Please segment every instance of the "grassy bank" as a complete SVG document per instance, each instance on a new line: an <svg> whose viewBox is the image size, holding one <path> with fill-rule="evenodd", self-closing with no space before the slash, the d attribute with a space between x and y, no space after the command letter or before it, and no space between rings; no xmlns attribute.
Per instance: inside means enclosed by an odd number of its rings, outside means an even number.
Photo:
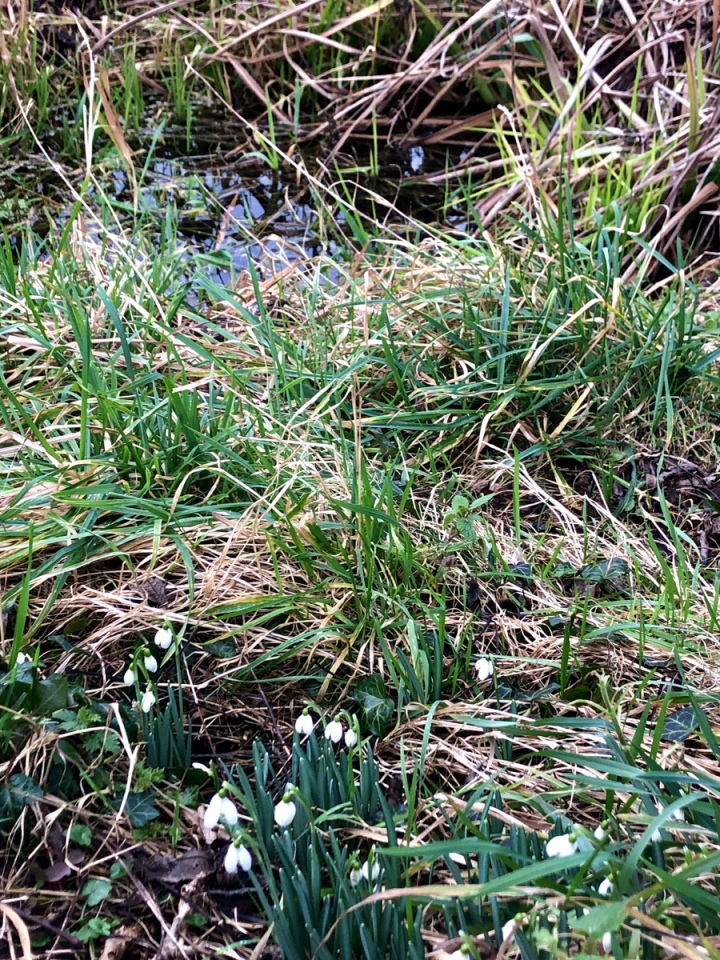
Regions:
<svg viewBox="0 0 720 960"><path fill-rule="evenodd" d="M40 229L15 219L0 251L3 420L0 563L3 581L0 812L7 935L25 956L175 956L392 958L593 955L714 957L718 951L718 678L717 285L713 279L712 133L698 125L715 99L711 10L684 46L650 9L625 37L634 86L601 90L588 64L613 72L591 29L611 38L623 22L543 10L447 9L381 7L330 10L307 4L290 15L249 8L108 9L97 30L52 8L19 15L6 28L5 144L23 150L35 134L68 200ZM219 95L247 135L241 149L307 199L324 253L280 264L264 259L235 274L221 247L205 253L178 233L180 198L168 192L159 211L144 191L154 142L143 98L149 79L171 91L160 125L184 119L190 139ZM447 204L464 205L463 227L404 218L380 160L390 106L402 116L407 144L441 142L470 152L443 172ZM87 55L43 62L36 45L73 29ZM650 71L657 48L678 68L672 98ZM120 167L135 187L136 211L114 199L109 175ZM585 69L553 54L561 33L581 47ZM308 162L292 140L313 138L323 146ZM56 118L86 116L84 140ZM218 792L235 805L213 819ZM323 97L340 122L330 138ZM442 124L448 102L464 121ZM254 84L268 97L251 112Z"/></svg>

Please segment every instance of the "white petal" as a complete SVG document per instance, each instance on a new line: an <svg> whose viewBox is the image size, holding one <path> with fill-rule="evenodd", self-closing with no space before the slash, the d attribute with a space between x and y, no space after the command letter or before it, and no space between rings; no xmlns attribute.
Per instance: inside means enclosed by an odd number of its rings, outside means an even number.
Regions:
<svg viewBox="0 0 720 960"><path fill-rule="evenodd" d="M28 655L21 651L18 654L16 660L16 664L21 665L27 662L31 662L32 658Z"/></svg>
<svg viewBox="0 0 720 960"><path fill-rule="evenodd" d="M594 836L598 841L602 842L605 838L607 834L604 828L600 825L594 830Z"/></svg>
<svg viewBox="0 0 720 960"><path fill-rule="evenodd" d="M365 861L361 868L361 874L366 880L370 880L370 866L368 861ZM379 862L375 861L372 868L372 880L374 881L378 879L380 872L380 866Z"/></svg>
<svg viewBox="0 0 720 960"><path fill-rule="evenodd" d="M357 744L357 734L352 729L348 729L345 733L344 739L347 747L350 748Z"/></svg>
<svg viewBox="0 0 720 960"><path fill-rule="evenodd" d="M571 856L577 850L577 842L570 840L569 836L565 835L552 837L547 843L546 848L546 855L551 858L554 857L564 857Z"/></svg>
<svg viewBox="0 0 720 960"><path fill-rule="evenodd" d="M282 828L289 826L292 822L296 813L296 807L293 801L287 802L282 800L275 806L274 817L276 824Z"/></svg>
<svg viewBox="0 0 720 960"><path fill-rule="evenodd" d="M162 649L167 649L171 646L173 639L172 631L166 628L159 628L155 635L154 641L156 645Z"/></svg>
<svg viewBox="0 0 720 960"><path fill-rule="evenodd" d="M192 768L203 772L209 775L211 775L212 772L209 766L199 762L192 762Z"/></svg>
<svg viewBox="0 0 720 960"><path fill-rule="evenodd" d="M609 878L605 878L600 884L598 888L598 894L601 896L608 896L614 889L614 885Z"/></svg>
<svg viewBox="0 0 720 960"><path fill-rule="evenodd" d="M148 689L144 694L141 703L141 708L143 713L149 713L156 701L155 695L152 691Z"/></svg>
<svg viewBox="0 0 720 960"><path fill-rule="evenodd" d="M238 863L242 870L246 872L250 871L252 864L252 857L250 853L244 845L240 845L237 850Z"/></svg>
<svg viewBox="0 0 720 960"><path fill-rule="evenodd" d="M221 809L220 816L228 826L234 826L238 821L239 817L237 809L233 801L228 797L221 798Z"/></svg>
<svg viewBox="0 0 720 960"><path fill-rule="evenodd" d="M493 666L491 661L486 658L480 658L475 664L475 668L477 676L477 680L479 683L483 683L491 677L493 673Z"/></svg>
<svg viewBox="0 0 720 960"><path fill-rule="evenodd" d="M238 857L239 851L233 842L229 846L224 859L224 865L225 869L228 874L236 874L238 869L239 855Z"/></svg>
<svg viewBox="0 0 720 960"><path fill-rule="evenodd" d="M453 952L450 956L449 960L468 960L469 955L462 950L458 949Z"/></svg>
<svg viewBox="0 0 720 960"><path fill-rule="evenodd" d="M338 721L332 721L325 727L325 735L326 739L330 740L334 743L338 743L342 739L343 733L342 724Z"/></svg>
<svg viewBox="0 0 720 960"><path fill-rule="evenodd" d="M362 870L359 868L352 868L349 874L349 880L350 886L354 888L359 884L363 877Z"/></svg>
<svg viewBox="0 0 720 960"><path fill-rule="evenodd" d="M601 945L604 953L609 954L612 949L612 935L609 931L602 935Z"/></svg>
<svg viewBox="0 0 720 960"><path fill-rule="evenodd" d="M295 730L302 736L309 736L312 732L314 728L314 723L311 716L308 714L301 714L297 719L295 723Z"/></svg>
<svg viewBox="0 0 720 960"><path fill-rule="evenodd" d="M126 686L130 687L134 685L135 681L135 672L129 667L123 675L123 681Z"/></svg>
<svg viewBox="0 0 720 960"><path fill-rule="evenodd" d="M222 799L217 792L211 799L205 811L204 820L204 827L209 830L217 827L222 810Z"/></svg>
<svg viewBox="0 0 720 960"><path fill-rule="evenodd" d="M513 937L517 926L516 920L513 918L505 923L502 928L502 941L504 942Z"/></svg>
<svg viewBox="0 0 720 960"><path fill-rule="evenodd" d="M675 811L671 814L671 818L679 822L685 822L686 818L684 809L680 808Z"/></svg>
<svg viewBox="0 0 720 960"><path fill-rule="evenodd" d="M158 664L156 658L152 655L147 655L144 659L144 665L148 672L153 673L157 672L158 668Z"/></svg>
<svg viewBox="0 0 720 960"><path fill-rule="evenodd" d="M662 839L662 834L660 829L655 829L652 834L650 838L651 842L661 842L663 838Z"/></svg>

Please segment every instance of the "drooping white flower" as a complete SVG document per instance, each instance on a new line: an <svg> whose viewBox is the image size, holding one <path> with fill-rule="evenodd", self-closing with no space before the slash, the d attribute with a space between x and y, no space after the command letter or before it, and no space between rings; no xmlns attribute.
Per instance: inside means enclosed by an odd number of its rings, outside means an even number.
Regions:
<svg viewBox="0 0 720 960"><path fill-rule="evenodd" d="M614 884L609 878L605 878L600 884L598 888L598 894L601 896L607 896L613 892L614 888Z"/></svg>
<svg viewBox="0 0 720 960"><path fill-rule="evenodd" d="M685 822L686 820L685 812L683 808L681 808L676 810L671 814L671 818L679 822Z"/></svg>
<svg viewBox="0 0 720 960"><path fill-rule="evenodd" d="M475 663L475 669L477 678L477 682L482 684L492 677L493 671L493 666L492 661L486 658L480 658Z"/></svg>
<svg viewBox="0 0 720 960"><path fill-rule="evenodd" d="M596 827L594 832L594 836L598 841L602 842L607 836L607 832L602 824L601 824Z"/></svg>
<svg viewBox="0 0 720 960"><path fill-rule="evenodd" d="M514 936L517 928L517 922L514 917L505 923L502 928L502 941L503 943Z"/></svg>
<svg viewBox="0 0 720 960"><path fill-rule="evenodd" d="M342 725L337 716L335 719L326 725L324 733L325 738L336 744L343 738L343 730Z"/></svg>
<svg viewBox="0 0 720 960"><path fill-rule="evenodd" d="M218 824L222 811L223 799L220 793L215 793L211 799L206 808L204 816L204 825L205 829L210 830L214 829Z"/></svg>
<svg viewBox="0 0 720 960"><path fill-rule="evenodd" d="M236 806L232 799L227 796L225 784L211 799L206 809L204 817L204 825L206 829L210 830L215 828L222 819L227 826L233 826L238 823L239 815Z"/></svg>
<svg viewBox="0 0 720 960"><path fill-rule="evenodd" d="M662 834L660 829L655 829L652 834L650 838L651 842L661 842L663 838L662 839Z"/></svg>
<svg viewBox="0 0 720 960"><path fill-rule="evenodd" d="M224 868L228 874L236 874L238 870L238 849L233 842L231 843L226 852L224 860Z"/></svg>
<svg viewBox="0 0 720 960"><path fill-rule="evenodd" d="M21 651L17 654L16 663L18 666L28 662L32 662L33 658Z"/></svg>
<svg viewBox="0 0 720 960"><path fill-rule="evenodd" d="M364 879L368 880L372 879L373 882L378 879L380 872L380 862L374 861L371 869L369 861L366 860L362 865L361 870L361 874Z"/></svg>
<svg viewBox="0 0 720 960"><path fill-rule="evenodd" d="M149 713L156 702L156 698L152 690L148 688L143 695L141 703L141 709L143 713Z"/></svg>
<svg viewBox="0 0 720 960"><path fill-rule="evenodd" d="M158 663L155 657L151 654L146 654L144 657L144 665L146 669L149 673L153 673L157 672L158 668Z"/></svg>
<svg viewBox="0 0 720 960"><path fill-rule="evenodd" d="M574 834L568 835L561 835L553 837L546 843L546 855L550 858L557 857L561 858L573 855L577 849L577 840Z"/></svg>
<svg viewBox="0 0 720 960"><path fill-rule="evenodd" d="M213 774L211 768L207 765L200 762L192 762L192 768L205 773L209 775Z"/></svg>
<svg viewBox="0 0 720 960"><path fill-rule="evenodd" d="M612 935L609 931L602 935L601 944L604 953L609 954L612 949Z"/></svg>
<svg viewBox="0 0 720 960"><path fill-rule="evenodd" d="M248 872L252 866L252 857L250 853L244 845L233 842L229 846L225 856L224 863L225 869L228 874L236 874L239 866L243 871Z"/></svg>
<svg viewBox="0 0 720 960"><path fill-rule="evenodd" d="M167 628L159 628L156 633L154 639L155 644L162 649L168 649L171 645L173 641L173 634L171 630Z"/></svg>
<svg viewBox="0 0 720 960"><path fill-rule="evenodd" d="M123 681L124 685L130 687L134 685L136 677L134 670L132 668L128 668L125 672L123 676Z"/></svg>
<svg viewBox="0 0 720 960"><path fill-rule="evenodd" d="M357 744L358 739L357 735L353 729L350 728L345 732L344 739L346 745L349 749L353 747Z"/></svg>
<svg viewBox="0 0 720 960"><path fill-rule="evenodd" d="M221 806L220 819L225 821L226 825L233 826L237 824L239 817L239 815L235 804L229 797L225 796L221 798Z"/></svg>
<svg viewBox="0 0 720 960"><path fill-rule="evenodd" d="M355 865L351 869L349 873L349 880L350 886L354 888L359 884L363 877L362 871L359 866Z"/></svg>
<svg viewBox="0 0 720 960"><path fill-rule="evenodd" d="M306 709L296 718L295 727L296 732L302 736L310 736L314 728L314 722L307 709Z"/></svg>
<svg viewBox="0 0 720 960"><path fill-rule="evenodd" d="M238 863L241 869L246 872L249 872L252 866L252 856L249 850L242 844L238 848Z"/></svg>
<svg viewBox="0 0 720 960"><path fill-rule="evenodd" d="M292 799L292 792L286 792L281 801L275 806L274 815L275 822L282 830L291 824L296 814L296 806Z"/></svg>

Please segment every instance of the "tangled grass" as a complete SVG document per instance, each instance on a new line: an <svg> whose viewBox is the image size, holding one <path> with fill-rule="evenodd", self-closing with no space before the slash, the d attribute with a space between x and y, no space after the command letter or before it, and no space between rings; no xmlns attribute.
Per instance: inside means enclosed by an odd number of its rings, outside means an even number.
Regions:
<svg viewBox="0 0 720 960"><path fill-rule="evenodd" d="M171 4L92 11L9 8L2 37L4 145L38 144L74 202L47 232L16 222L0 251L1 392L0 619L0 829L3 833L3 935L17 955L127 957L418 957L582 955L714 957L718 948L718 655L717 304L714 198L717 18L707 5L588 8L536 6L322 8L311 2L289 9ZM152 85L163 87L193 133L199 92L247 132L244 157L284 176L313 204L324 253L253 264L219 284L206 254L181 240L173 195L161 212L147 209L137 135ZM380 143L392 139L468 150L442 173L447 205L465 204L465 228L418 224L383 190ZM121 164L134 184L136 210L119 215L106 175ZM206 826L204 809L219 790L235 803L239 821ZM222 865L233 838L252 856L252 869L229 875ZM322 733L333 718L360 739L335 746ZM217 225L216 260L236 209L227 204ZM311 169L287 138L319 143ZM297 810L286 828L273 811L286 794ZM85 117L84 138L67 121L69 102ZM294 725L306 707L315 731L302 738ZM158 629L170 630L170 646L154 644ZM550 836L567 856L548 856Z"/></svg>

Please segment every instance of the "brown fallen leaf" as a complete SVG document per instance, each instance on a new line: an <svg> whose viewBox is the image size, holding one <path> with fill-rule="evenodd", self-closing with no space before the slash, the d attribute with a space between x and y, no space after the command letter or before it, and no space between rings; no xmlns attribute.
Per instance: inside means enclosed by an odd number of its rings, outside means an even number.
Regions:
<svg viewBox="0 0 720 960"><path fill-rule="evenodd" d="M99 960L120 960L124 955L130 946L142 939L142 929L139 924L133 924L120 926L105 942Z"/></svg>

